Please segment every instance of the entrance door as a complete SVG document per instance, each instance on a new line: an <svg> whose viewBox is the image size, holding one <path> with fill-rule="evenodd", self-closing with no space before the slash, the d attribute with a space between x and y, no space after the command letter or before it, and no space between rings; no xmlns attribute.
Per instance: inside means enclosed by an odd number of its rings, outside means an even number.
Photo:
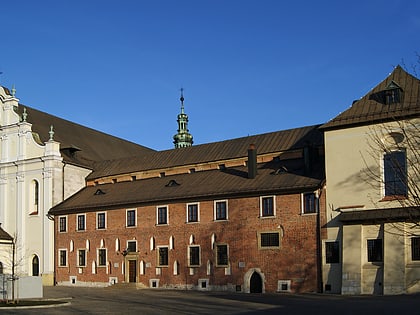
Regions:
<svg viewBox="0 0 420 315"><path fill-rule="evenodd" d="M250 280L250 293L262 293L262 279L260 275L256 272L254 272L251 277Z"/></svg>
<svg viewBox="0 0 420 315"><path fill-rule="evenodd" d="M129 265L129 282L136 282L136 273L137 275L136 268L136 260L130 260L128 261Z"/></svg>
<svg viewBox="0 0 420 315"><path fill-rule="evenodd" d="M39 260L38 256L35 255L33 258L32 263L32 276L39 276Z"/></svg>

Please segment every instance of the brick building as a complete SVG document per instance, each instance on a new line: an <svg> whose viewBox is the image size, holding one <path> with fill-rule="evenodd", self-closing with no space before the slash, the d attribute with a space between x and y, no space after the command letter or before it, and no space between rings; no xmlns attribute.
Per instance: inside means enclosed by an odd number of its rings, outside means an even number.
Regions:
<svg viewBox="0 0 420 315"><path fill-rule="evenodd" d="M320 268L321 226L324 222L325 204L323 146L323 138L317 125L230 140L157 152L151 152L140 157L102 162L95 165L95 171L88 176L86 187L49 211L55 222L55 275L57 284L72 285L106 285L131 281L143 287L182 288L205 290L233 290L245 292L273 292L277 291L298 292L318 291L321 285Z"/></svg>

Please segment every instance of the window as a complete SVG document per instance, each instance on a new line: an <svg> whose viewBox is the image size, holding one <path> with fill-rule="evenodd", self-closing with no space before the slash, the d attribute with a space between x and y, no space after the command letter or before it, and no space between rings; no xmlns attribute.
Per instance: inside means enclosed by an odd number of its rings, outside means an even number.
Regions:
<svg viewBox="0 0 420 315"><path fill-rule="evenodd" d="M198 222L199 220L199 209L198 204L188 204L187 207L187 222Z"/></svg>
<svg viewBox="0 0 420 315"><path fill-rule="evenodd" d="M382 243L382 239L370 239L372 240L367 240L367 254L368 262L381 262L383 261L383 257L382 252L383 254Z"/></svg>
<svg viewBox="0 0 420 315"><path fill-rule="evenodd" d="M60 249L59 252L59 265L60 267L64 267L67 266L67 250L65 249Z"/></svg>
<svg viewBox="0 0 420 315"><path fill-rule="evenodd" d="M81 267L85 267L86 265L86 251L85 249L82 249L78 250L78 266Z"/></svg>
<svg viewBox="0 0 420 315"><path fill-rule="evenodd" d="M419 261L420 259L420 237L412 237L411 240L411 256L413 261Z"/></svg>
<svg viewBox="0 0 420 315"><path fill-rule="evenodd" d="M168 213L167 206L157 207L157 224L159 225L164 224L168 224Z"/></svg>
<svg viewBox="0 0 420 315"><path fill-rule="evenodd" d="M158 266L162 267L163 266L168 266L168 247L159 247L158 250Z"/></svg>
<svg viewBox="0 0 420 315"><path fill-rule="evenodd" d="M107 256L107 254L106 249L98 249L98 266L106 266Z"/></svg>
<svg viewBox="0 0 420 315"><path fill-rule="evenodd" d="M302 205L303 211L301 211L305 214L316 213L317 211L317 199L315 193L311 192L312 193L304 193L302 199Z"/></svg>
<svg viewBox="0 0 420 315"><path fill-rule="evenodd" d="M137 242L135 241L127 241L127 251L130 252L137 252Z"/></svg>
<svg viewBox="0 0 420 315"><path fill-rule="evenodd" d="M274 197L272 196L268 196L270 197L261 197L260 205L261 211L260 215L263 217L275 216L274 205Z"/></svg>
<svg viewBox="0 0 420 315"><path fill-rule="evenodd" d="M106 227L106 214L103 212L99 213L97 213L97 229L105 229Z"/></svg>
<svg viewBox="0 0 420 315"><path fill-rule="evenodd" d="M260 238L260 247L263 248L279 248L280 246L280 233L278 232L265 232L259 234Z"/></svg>
<svg viewBox="0 0 420 315"><path fill-rule="evenodd" d="M227 220L228 216L227 211L227 201L216 201L215 204L215 220Z"/></svg>
<svg viewBox="0 0 420 315"><path fill-rule="evenodd" d="M134 210L127 210L126 215L126 225L127 227L131 227L136 226L136 210L132 209Z"/></svg>
<svg viewBox="0 0 420 315"><path fill-rule="evenodd" d="M39 204L39 184L37 180L33 180L31 186L32 184L31 193L32 204L31 206L30 213L31 215L38 214Z"/></svg>
<svg viewBox="0 0 420 315"><path fill-rule="evenodd" d="M405 151L393 151L395 152L386 153L384 156L384 180L385 196L407 196L407 178L406 159L406 155Z"/></svg>
<svg viewBox="0 0 420 315"><path fill-rule="evenodd" d="M189 258L189 266L193 267L200 266L200 246L189 246L189 254L188 252Z"/></svg>
<svg viewBox="0 0 420 315"><path fill-rule="evenodd" d="M331 263L339 263L339 242L335 241L328 241L330 242L325 242L325 249L326 259L326 263L330 264Z"/></svg>
<svg viewBox="0 0 420 315"><path fill-rule="evenodd" d="M84 231L86 227L85 226L85 214L79 214L81 215L77 215L77 230L80 231Z"/></svg>
<svg viewBox="0 0 420 315"><path fill-rule="evenodd" d="M61 216L63 217L59 217L59 232L67 232L67 217L65 216Z"/></svg>
<svg viewBox="0 0 420 315"><path fill-rule="evenodd" d="M217 266L228 266L228 246L225 244L219 244L217 245L216 246L216 262Z"/></svg>

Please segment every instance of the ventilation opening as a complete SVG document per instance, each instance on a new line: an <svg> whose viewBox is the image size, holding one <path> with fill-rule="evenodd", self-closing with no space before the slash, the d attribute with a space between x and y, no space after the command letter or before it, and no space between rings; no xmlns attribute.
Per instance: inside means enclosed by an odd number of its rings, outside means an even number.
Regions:
<svg viewBox="0 0 420 315"><path fill-rule="evenodd" d="M326 284L325 287L325 292L330 292L332 288L331 289L331 284Z"/></svg>
<svg viewBox="0 0 420 315"><path fill-rule="evenodd" d="M290 292L291 290L291 280L278 280L278 292Z"/></svg>
<svg viewBox="0 0 420 315"><path fill-rule="evenodd" d="M159 286L159 279L150 279L149 287L150 286L152 288L158 288Z"/></svg>

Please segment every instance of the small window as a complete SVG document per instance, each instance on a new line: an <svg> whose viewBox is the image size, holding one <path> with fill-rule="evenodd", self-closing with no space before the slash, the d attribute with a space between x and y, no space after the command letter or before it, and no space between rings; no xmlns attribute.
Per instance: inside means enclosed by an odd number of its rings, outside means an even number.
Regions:
<svg viewBox="0 0 420 315"><path fill-rule="evenodd" d="M266 217L275 216L275 209L274 202L274 198L273 196L269 196L267 197L261 197L260 206L260 214L262 217Z"/></svg>
<svg viewBox="0 0 420 315"><path fill-rule="evenodd" d="M158 251L158 266L160 267L164 267L168 266L168 253L169 255L168 247L159 247L157 253Z"/></svg>
<svg viewBox="0 0 420 315"><path fill-rule="evenodd" d="M137 252L137 241L127 241L127 251L130 252Z"/></svg>
<svg viewBox="0 0 420 315"><path fill-rule="evenodd" d="M419 261L420 259L420 237L412 237L411 240L411 256L413 261Z"/></svg>
<svg viewBox="0 0 420 315"><path fill-rule="evenodd" d="M260 247L263 248L279 248L280 246L280 233L278 232L267 232L263 233L260 233Z"/></svg>
<svg viewBox="0 0 420 315"><path fill-rule="evenodd" d="M189 266L191 267L195 267L200 266L200 246L189 246Z"/></svg>
<svg viewBox="0 0 420 315"><path fill-rule="evenodd" d="M187 207L187 222L198 222L199 220L199 207L197 203L193 203L195 204L188 204Z"/></svg>
<svg viewBox="0 0 420 315"><path fill-rule="evenodd" d="M80 231L84 231L86 229L85 214L80 214L78 215L77 216L77 230Z"/></svg>
<svg viewBox="0 0 420 315"><path fill-rule="evenodd" d="M227 201L216 201L215 204L215 220L226 220L228 219L227 206Z"/></svg>
<svg viewBox="0 0 420 315"><path fill-rule="evenodd" d="M86 265L86 251L85 249L82 249L78 250L78 266L81 267L85 267Z"/></svg>
<svg viewBox="0 0 420 315"><path fill-rule="evenodd" d="M328 241L330 242L325 242L325 246L326 262L327 264L338 263L339 263L340 259L339 258L339 242L335 241Z"/></svg>
<svg viewBox="0 0 420 315"><path fill-rule="evenodd" d="M106 266L107 256L107 254L106 249L98 249L98 266Z"/></svg>
<svg viewBox="0 0 420 315"><path fill-rule="evenodd" d="M167 206L162 206L157 208L157 224L159 225L168 224L168 210Z"/></svg>
<svg viewBox="0 0 420 315"><path fill-rule="evenodd" d="M134 209L130 210L127 210L126 213L126 226L128 227L132 227L136 226L136 210Z"/></svg>
<svg viewBox="0 0 420 315"><path fill-rule="evenodd" d="M62 232L67 232L67 218L66 216L63 216L59 217L59 232L64 233Z"/></svg>
<svg viewBox="0 0 420 315"><path fill-rule="evenodd" d="M302 197L302 213L306 214L310 214L318 212L317 211L317 201L316 194L312 192L310 193L304 193Z"/></svg>
<svg viewBox="0 0 420 315"><path fill-rule="evenodd" d="M406 155L405 151L393 151L395 152L386 153L384 156L384 180L385 196L407 196L408 187L407 186L407 178L406 159Z"/></svg>
<svg viewBox="0 0 420 315"><path fill-rule="evenodd" d="M97 229L105 229L106 227L106 216L105 212L100 212L102 213L97 213Z"/></svg>
<svg viewBox="0 0 420 315"><path fill-rule="evenodd" d="M228 261L228 246L225 244L219 244L217 245L216 246L216 262L217 266L224 266L224 267L228 266L229 262Z"/></svg>
<svg viewBox="0 0 420 315"><path fill-rule="evenodd" d="M382 262L383 260L383 256L382 239L370 239L372 240L367 240L367 254L368 262Z"/></svg>
<svg viewBox="0 0 420 315"><path fill-rule="evenodd" d="M60 249L59 252L59 266L62 267L66 267L67 265L67 250L65 249Z"/></svg>
<svg viewBox="0 0 420 315"><path fill-rule="evenodd" d="M31 191L32 197L32 206L30 210L30 213L31 215L38 214L39 208L39 184L37 180L33 180L32 183L32 193Z"/></svg>

